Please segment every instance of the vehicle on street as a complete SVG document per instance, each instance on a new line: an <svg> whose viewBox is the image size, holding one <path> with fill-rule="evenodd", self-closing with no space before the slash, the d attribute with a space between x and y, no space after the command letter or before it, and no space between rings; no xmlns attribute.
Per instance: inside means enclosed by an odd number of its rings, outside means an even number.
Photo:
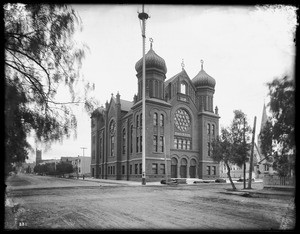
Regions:
<svg viewBox="0 0 300 234"><path fill-rule="evenodd" d="M226 179L222 178L219 178L214 181L217 183L226 183Z"/></svg>

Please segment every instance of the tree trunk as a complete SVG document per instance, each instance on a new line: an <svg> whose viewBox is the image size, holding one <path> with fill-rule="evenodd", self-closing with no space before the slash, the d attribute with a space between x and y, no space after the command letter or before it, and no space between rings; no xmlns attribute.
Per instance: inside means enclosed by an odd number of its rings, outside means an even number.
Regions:
<svg viewBox="0 0 300 234"><path fill-rule="evenodd" d="M230 173L230 168L229 164L225 162L225 164L227 168L228 172L227 173L229 179L232 186L233 190L237 190L232 180Z"/></svg>

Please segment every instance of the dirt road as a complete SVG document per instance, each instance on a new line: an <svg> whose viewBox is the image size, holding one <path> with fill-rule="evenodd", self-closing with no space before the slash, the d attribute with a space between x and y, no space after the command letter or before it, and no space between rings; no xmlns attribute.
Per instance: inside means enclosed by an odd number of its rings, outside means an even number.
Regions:
<svg viewBox="0 0 300 234"><path fill-rule="evenodd" d="M230 184L204 184L169 186L127 186L115 184L108 184L101 186L96 182L72 180L23 175L10 180L8 196L17 206L14 212L16 226L11 226L12 221L6 208L6 228L59 229L181 229L185 230L189 229L214 230L218 229L225 230L278 230L283 217L287 212L289 201L276 199L246 197L224 193L226 188L230 188ZM39 187L40 183L48 184L49 186ZM255 188L263 185L253 184ZM18 191L17 186L24 186Z"/></svg>

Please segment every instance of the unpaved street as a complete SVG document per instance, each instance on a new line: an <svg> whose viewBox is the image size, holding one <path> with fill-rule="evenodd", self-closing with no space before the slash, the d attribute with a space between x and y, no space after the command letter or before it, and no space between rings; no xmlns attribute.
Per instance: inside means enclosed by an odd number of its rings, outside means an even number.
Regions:
<svg viewBox="0 0 300 234"><path fill-rule="evenodd" d="M238 196L226 193L226 189L231 188L230 184L204 184L169 186L161 185L133 186L86 181L29 175L11 177L8 183L8 196L17 206L13 212L6 208L6 228L12 228L12 217L8 214L14 214L15 221L21 223L25 228L42 229L136 229L200 229L213 230L217 229L262 230L278 230L283 217L286 213L290 200ZM263 184L254 184L252 188L259 188ZM237 184L238 189L242 189L242 184Z"/></svg>

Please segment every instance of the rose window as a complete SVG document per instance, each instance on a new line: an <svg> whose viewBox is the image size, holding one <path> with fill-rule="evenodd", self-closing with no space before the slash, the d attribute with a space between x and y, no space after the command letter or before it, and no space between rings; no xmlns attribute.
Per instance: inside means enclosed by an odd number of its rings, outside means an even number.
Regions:
<svg viewBox="0 0 300 234"><path fill-rule="evenodd" d="M191 123L189 114L184 110L182 109L178 109L175 113L175 117L174 119L175 125L177 129L184 132L188 130L190 127Z"/></svg>

